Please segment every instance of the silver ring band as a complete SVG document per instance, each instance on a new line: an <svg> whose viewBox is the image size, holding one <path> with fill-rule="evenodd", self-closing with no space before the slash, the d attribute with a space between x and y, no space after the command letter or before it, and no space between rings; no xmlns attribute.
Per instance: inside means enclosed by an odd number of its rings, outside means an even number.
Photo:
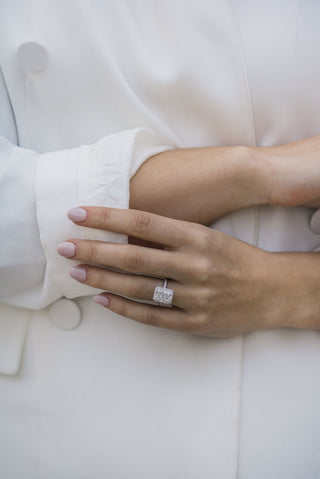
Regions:
<svg viewBox="0 0 320 479"><path fill-rule="evenodd" d="M167 283L168 279L164 278L164 283L162 287L156 287L154 290L153 297L153 301L157 303L158 305L163 306L171 306L172 304L174 294L174 290L167 288Z"/></svg>

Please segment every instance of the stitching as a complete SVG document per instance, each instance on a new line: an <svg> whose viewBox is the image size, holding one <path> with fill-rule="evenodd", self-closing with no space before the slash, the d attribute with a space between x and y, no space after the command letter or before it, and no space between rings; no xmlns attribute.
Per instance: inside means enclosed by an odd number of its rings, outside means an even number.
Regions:
<svg viewBox="0 0 320 479"><path fill-rule="evenodd" d="M230 21L231 28L234 33L235 54L234 55L236 62L240 64L240 68L245 85L248 111L250 119L250 143L255 146L257 145L256 125L255 112L253 106L250 83L249 78L248 71L244 54L244 50L238 26L231 2L231 0L224 0L225 5ZM253 245L257 246L259 239L259 207L255 206L254 209L254 231L252 241Z"/></svg>
<svg viewBox="0 0 320 479"><path fill-rule="evenodd" d="M27 135L26 135L28 139L27 141L28 145L29 148L33 148L31 146L30 126L30 121L29 105L27 88L27 80L28 80L27 76L25 72L23 72L23 87L24 93L25 113L25 124L26 128L25 128ZM23 146L26 147L26 145Z"/></svg>
<svg viewBox="0 0 320 479"><path fill-rule="evenodd" d="M10 107L11 112L15 130L17 143L18 147L20 144L19 133L18 131L16 117L13 107L12 103L8 90L5 80L3 72L1 66L0 67L0 74L3 84L8 100Z"/></svg>
<svg viewBox="0 0 320 479"><path fill-rule="evenodd" d="M251 91L246 60L245 62L244 50L237 22L232 5L231 0L224 0L225 7L229 16L231 28L234 34L235 53L234 54L236 62L240 63L240 67L245 85L246 90L248 113L251 120L250 125L250 141L253 146L256 146L256 126L255 113L253 107ZM238 398L238 411L236 452L235 465L235 478L239 478L240 450L241 414L242 409L243 389L244 366L245 356L245 336L242 334L241 342L240 363L239 367ZM252 241L255 246L258 245L260 220L259 208L256 205L253 212L254 216L254 231Z"/></svg>
<svg viewBox="0 0 320 479"><path fill-rule="evenodd" d="M245 83L247 100L248 111L251 120L250 124L251 136L250 142L256 147L256 126L255 115L252 102L251 90L246 62L244 56L244 51L240 34L237 24L236 18L234 14L233 8L231 4L231 0L224 0L226 9L229 15L230 24L234 33L234 40L236 52L235 52L234 56L237 63L240 63L240 69L242 73L243 79Z"/></svg>

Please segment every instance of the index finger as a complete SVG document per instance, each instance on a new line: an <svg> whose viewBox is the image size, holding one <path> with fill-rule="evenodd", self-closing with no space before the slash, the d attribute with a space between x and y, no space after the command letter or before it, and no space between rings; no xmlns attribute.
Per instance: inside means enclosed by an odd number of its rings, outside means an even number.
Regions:
<svg viewBox="0 0 320 479"><path fill-rule="evenodd" d="M109 231L134 237L175 248L180 246L186 242L189 223L157 215L152 213L136 210L89 206L84 206L79 208L73 208L68 211L68 217L78 225Z"/></svg>

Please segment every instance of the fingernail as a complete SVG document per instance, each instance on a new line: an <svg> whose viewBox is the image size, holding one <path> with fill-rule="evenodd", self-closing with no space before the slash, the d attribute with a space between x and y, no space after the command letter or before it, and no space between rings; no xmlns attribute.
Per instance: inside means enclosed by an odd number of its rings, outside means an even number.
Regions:
<svg viewBox="0 0 320 479"><path fill-rule="evenodd" d="M74 256L76 251L76 248L74 244L70 242L63 242L58 245L57 250L58 253L63 256L69 258Z"/></svg>
<svg viewBox="0 0 320 479"><path fill-rule="evenodd" d="M68 212L67 214L69 219L73 220L71 221L79 222L84 221L87 217L87 212L85 209L81 208L71 208Z"/></svg>
<svg viewBox="0 0 320 479"><path fill-rule="evenodd" d="M73 267L69 272L70 276L74 279L78 280L79 281L85 281L87 278L87 272L85 268L80 266L75 266L77 267Z"/></svg>
<svg viewBox="0 0 320 479"><path fill-rule="evenodd" d="M94 301L100 305L105 306L103 307L108 307L110 303L110 302L109 298L105 296L99 295L94 297Z"/></svg>

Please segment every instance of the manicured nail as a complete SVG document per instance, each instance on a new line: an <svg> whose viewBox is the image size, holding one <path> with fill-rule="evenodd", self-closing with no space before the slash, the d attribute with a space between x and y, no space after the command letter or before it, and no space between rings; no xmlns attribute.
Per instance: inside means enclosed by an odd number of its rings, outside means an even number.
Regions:
<svg viewBox="0 0 320 479"><path fill-rule="evenodd" d="M57 248L57 252L61 255L65 257L70 258L74 256L76 251L76 248L74 244L70 242L63 242L59 244Z"/></svg>
<svg viewBox="0 0 320 479"><path fill-rule="evenodd" d="M110 300L105 296L99 295L94 297L94 301L100 305L105 306L103 307L108 307L110 303Z"/></svg>
<svg viewBox="0 0 320 479"><path fill-rule="evenodd" d="M86 280L87 278L87 272L85 268L80 266L75 266L77 267L73 267L69 272L69 273L72 278L77 280L81 282Z"/></svg>
<svg viewBox="0 0 320 479"><path fill-rule="evenodd" d="M84 221L87 217L87 212L85 209L81 208L71 208L68 212L67 214L69 219L70 219L75 222L79 222Z"/></svg>

